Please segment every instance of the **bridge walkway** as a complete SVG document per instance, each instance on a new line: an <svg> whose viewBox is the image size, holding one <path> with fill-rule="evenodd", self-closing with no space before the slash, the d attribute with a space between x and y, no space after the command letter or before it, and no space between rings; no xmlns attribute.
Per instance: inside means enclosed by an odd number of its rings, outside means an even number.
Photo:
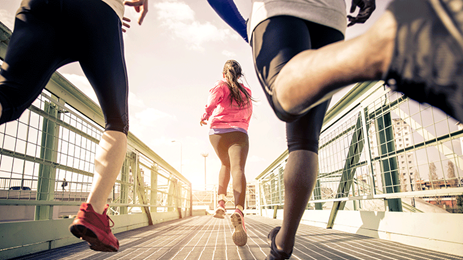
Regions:
<svg viewBox="0 0 463 260"><path fill-rule="evenodd" d="M225 219L216 219L209 215L196 216L170 221L116 234L121 246L119 252L115 253L98 252L90 250L85 242L25 256L15 259L222 259L264 259L270 250L267 241L267 234L274 227L281 224L281 220L274 219L253 215L247 215L245 219L248 232L248 241L246 246L242 247L235 246L232 240L233 229L228 215ZM298 231L295 247L291 259L463 259L462 257L424 249L386 240L301 224Z"/></svg>

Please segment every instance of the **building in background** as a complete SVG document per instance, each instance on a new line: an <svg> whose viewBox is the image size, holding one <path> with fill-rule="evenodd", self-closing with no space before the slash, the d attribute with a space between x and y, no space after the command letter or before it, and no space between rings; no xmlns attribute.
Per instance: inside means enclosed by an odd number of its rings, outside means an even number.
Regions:
<svg viewBox="0 0 463 260"><path fill-rule="evenodd" d="M201 209L214 210L217 203L217 185L209 185L210 189L202 190L193 190L193 209ZM256 188L254 183L247 183L247 187L245 203L245 210L255 210L257 205L256 198ZM227 190L227 194L226 198L227 200L225 205L226 209L235 209L233 193L232 182L230 182Z"/></svg>

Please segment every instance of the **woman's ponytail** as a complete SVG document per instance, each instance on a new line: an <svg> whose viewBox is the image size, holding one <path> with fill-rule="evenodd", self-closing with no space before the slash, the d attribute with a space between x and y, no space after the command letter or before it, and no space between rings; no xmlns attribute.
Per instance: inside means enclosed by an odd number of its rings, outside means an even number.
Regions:
<svg viewBox="0 0 463 260"><path fill-rule="evenodd" d="M223 69L223 73L227 82L228 87L230 91L230 100L231 102L235 101L239 107L245 107L253 100L251 96L241 85L238 80L242 75L243 77L241 66L237 61L233 60L228 60L225 64ZM244 100L241 94L242 92L245 96Z"/></svg>

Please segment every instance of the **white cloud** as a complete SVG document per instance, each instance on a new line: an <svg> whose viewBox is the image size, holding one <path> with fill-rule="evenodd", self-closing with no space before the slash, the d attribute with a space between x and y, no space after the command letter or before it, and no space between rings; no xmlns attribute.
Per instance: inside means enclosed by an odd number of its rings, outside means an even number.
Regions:
<svg viewBox="0 0 463 260"><path fill-rule="evenodd" d="M170 2L166 2L156 3L154 7L158 9L158 19L161 20L170 20L183 21L187 22L193 20L194 20L195 13L194 12L187 4L180 2L168 1Z"/></svg>
<svg viewBox="0 0 463 260"><path fill-rule="evenodd" d="M12 14L6 10L2 9L0 9L0 21L5 25L11 30L13 30L14 24L14 16L12 16Z"/></svg>
<svg viewBox="0 0 463 260"><path fill-rule="evenodd" d="M91 99L99 105L98 100L94 91L91 85L86 77L81 75L74 74L70 74L62 73L63 76L74 85L81 91Z"/></svg>
<svg viewBox="0 0 463 260"><path fill-rule="evenodd" d="M131 92L129 94L129 106L132 107L137 107L142 108L146 107L143 100L138 98L135 93Z"/></svg>
<svg viewBox="0 0 463 260"><path fill-rule="evenodd" d="M175 121L176 117L169 114L153 108L148 108L140 112L138 112L134 114L134 118L138 120L143 125L147 126L151 126L157 121L165 121L163 120Z"/></svg>
<svg viewBox="0 0 463 260"><path fill-rule="evenodd" d="M225 50L223 50L222 53L223 55L230 58L232 57L236 57L236 54L232 52Z"/></svg>
<svg viewBox="0 0 463 260"><path fill-rule="evenodd" d="M202 51L204 50L201 43L213 41L221 41L232 35L231 29L220 29L208 22L204 23L201 23L195 19L195 13L186 3L174 1L165 1L154 5L157 10L157 14L158 18L161 22L162 26L166 27L177 37L187 42L189 48Z"/></svg>
<svg viewBox="0 0 463 260"><path fill-rule="evenodd" d="M96 103L99 104L97 97L93 89L93 88L86 77L81 75L63 73L62 75L75 86L86 95ZM146 107L143 100L139 99L133 92L129 92L129 106L131 107L144 108Z"/></svg>
<svg viewBox="0 0 463 260"><path fill-rule="evenodd" d="M262 162L266 160L265 159L256 155L253 155L251 156L246 160L250 163Z"/></svg>

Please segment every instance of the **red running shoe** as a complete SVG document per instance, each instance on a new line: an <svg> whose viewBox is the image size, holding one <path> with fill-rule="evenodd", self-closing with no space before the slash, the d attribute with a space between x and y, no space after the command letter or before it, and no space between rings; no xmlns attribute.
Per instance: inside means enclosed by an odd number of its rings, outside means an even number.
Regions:
<svg viewBox="0 0 463 260"><path fill-rule="evenodd" d="M78 238L87 241L91 249L96 251L113 252L117 252L119 248L119 243L116 237L112 234L111 229L114 225L114 223L109 216L107 216L106 212L109 206L107 203L104 209L103 214L99 214L95 212L91 204L87 203L82 203L79 211L73 222L69 228L71 233ZM111 222L111 227L109 224Z"/></svg>
<svg viewBox="0 0 463 260"><path fill-rule="evenodd" d="M232 235L233 242L238 246L242 246L246 245L247 241L247 233L244 222L244 216L241 210L237 209L236 209L234 213L231 216L231 222L235 229Z"/></svg>

